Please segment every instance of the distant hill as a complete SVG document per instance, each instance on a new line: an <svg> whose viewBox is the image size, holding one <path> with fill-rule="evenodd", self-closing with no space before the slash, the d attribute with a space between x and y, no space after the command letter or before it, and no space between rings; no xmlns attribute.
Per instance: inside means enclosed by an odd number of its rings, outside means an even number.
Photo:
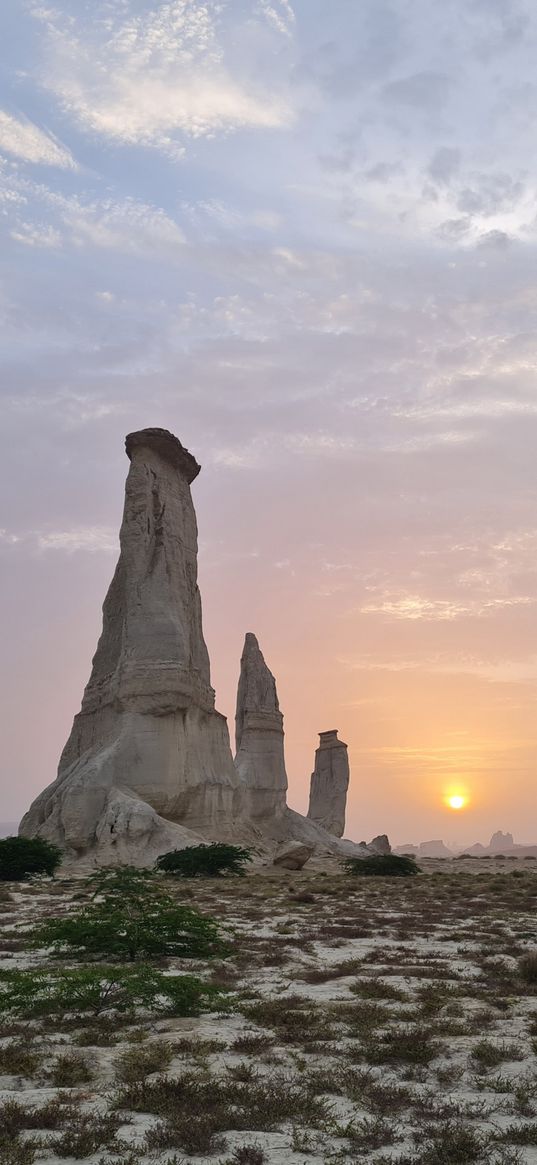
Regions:
<svg viewBox="0 0 537 1165"><path fill-rule="evenodd" d="M0 822L0 838L15 835L18 833L18 822Z"/></svg>
<svg viewBox="0 0 537 1165"><path fill-rule="evenodd" d="M488 846L478 843L461 848L449 849L442 840L437 840L422 842L417 845L412 843L398 846L392 851L396 854L413 854L417 857L442 858L451 858L464 854L474 857L486 857L502 855L509 857L537 857L537 844L515 844L512 833L499 830L493 834Z"/></svg>

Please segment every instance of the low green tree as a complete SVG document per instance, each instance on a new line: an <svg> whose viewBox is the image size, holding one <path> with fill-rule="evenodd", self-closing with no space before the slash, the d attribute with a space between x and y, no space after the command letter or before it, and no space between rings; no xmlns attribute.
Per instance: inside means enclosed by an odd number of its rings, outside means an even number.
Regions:
<svg viewBox="0 0 537 1165"><path fill-rule="evenodd" d="M34 1017L66 1012L75 1015L87 1013L97 1016L106 1011L129 1012L139 1009L164 1012L179 1016L196 1015L203 1011L228 1007L227 997L218 989L191 975L165 975L149 965L135 966L92 966L55 970L12 970L0 971L0 1015L9 1016Z"/></svg>
<svg viewBox="0 0 537 1165"><path fill-rule="evenodd" d="M364 858L347 858L341 864L346 873L356 876L391 876L404 877L417 875L420 871L414 859L409 856L401 856L393 854L375 854Z"/></svg>
<svg viewBox="0 0 537 1165"><path fill-rule="evenodd" d="M157 858L156 868L165 873L185 878L202 877L215 877L225 875L245 876L245 865L252 860L252 852L248 849L224 843L212 843L171 851Z"/></svg>
<svg viewBox="0 0 537 1165"><path fill-rule="evenodd" d="M225 949L220 938L218 926L214 920L176 902L166 891L154 873L129 867L101 870L87 881L93 892L93 900L81 910L70 915L49 919L31 934L32 945L52 947L58 952L69 950L85 955L103 956L133 961L146 957L173 956L185 958L195 958L224 953Z"/></svg>
<svg viewBox="0 0 537 1165"><path fill-rule="evenodd" d="M40 837L28 838L20 836L11 836L0 840L0 881L24 881L36 875L53 875L62 861L62 851L56 846Z"/></svg>

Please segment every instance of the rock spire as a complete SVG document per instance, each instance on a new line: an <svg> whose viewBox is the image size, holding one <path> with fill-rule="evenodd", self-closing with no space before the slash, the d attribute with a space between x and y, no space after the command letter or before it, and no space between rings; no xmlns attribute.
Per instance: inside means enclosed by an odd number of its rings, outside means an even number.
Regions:
<svg viewBox="0 0 537 1165"><path fill-rule="evenodd" d="M344 832L347 793L349 782L349 767L347 745L338 738L338 730L320 732L320 742L315 754L315 766L311 778L308 818L325 829L329 833L337 837L342 837Z"/></svg>
<svg viewBox="0 0 537 1165"><path fill-rule="evenodd" d="M246 816L253 821L281 816L286 810L287 779L284 756L283 716L280 710L274 677L265 661L256 636L250 632L246 634L241 660L236 713L236 749L235 766L242 786Z"/></svg>
<svg viewBox="0 0 537 1165"><path fill-rule="evenodd" d="M197 583L197 524L189 486L201 470L193 455L167 430L150 428L127 435L125 448L130 461L120 539L120 556L103 608L103 626L83 700L59 763L58 778L35 801L20 826L23 835L41 834L79 856L99 846L99 861L112 860L116 847L119 860L148 861L172 843L184 844L185 830L223 837L229 832L238 808L238 781L233 764L226 721L215 709L208 654L203 636L200 594Z"/></svg>

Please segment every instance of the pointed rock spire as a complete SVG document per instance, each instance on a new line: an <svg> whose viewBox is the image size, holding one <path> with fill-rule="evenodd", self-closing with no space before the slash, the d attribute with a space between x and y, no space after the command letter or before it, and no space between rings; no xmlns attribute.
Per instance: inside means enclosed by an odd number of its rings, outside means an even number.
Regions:
<svg viewBox="0 0 537 1165"><path fill-rule="evenodd" d="M150 428L128 435L125 448L131 463L127 479L118 564L103 606L103 627L83 701L60 761L57 780L37 798L21 824L21 833L46 837L81 855L98 845L100 861L110 860L115 845L123 860L139 861L141 852L156 854L169 844L174 822L187 829L226 834L235 813L238 782L232 759L226 721L215 709L208 654L203 636L200 594L197 583L197 524L189 486L201 469L191 454L166 429Z"/></svg>
<svg viewBox="0 0 537 1165"><path fill-rule="evenodd" d="M247 632L242 655L237 698L236 723L236 749L235 766L241 783L246 816L254 820L280 817L286 810L287 779L284 756L283 716L280 710L274 677L266 664L255 635Z"/></svg>
<svg viewBox="0 0 537 1165"><path fill-rule="evenodd" d="M320 742L315 754L315 766L311 778L308 817L335 837L343 837L345 826L346 801L349 782L349 767L347 745L338 738L338 729L320 732Z"/></svg>

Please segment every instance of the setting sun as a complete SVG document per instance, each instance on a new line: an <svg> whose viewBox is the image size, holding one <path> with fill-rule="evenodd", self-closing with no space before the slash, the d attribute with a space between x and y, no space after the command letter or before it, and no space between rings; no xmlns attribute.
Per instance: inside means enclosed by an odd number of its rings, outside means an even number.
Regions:
<svg viewBox="0 0 537 1165"><path fill-rule="evenodd" d="M466 798L461 795L453 795L448 798L448 804L452 809L457 810L462 809L466 802Z"/></svg>

